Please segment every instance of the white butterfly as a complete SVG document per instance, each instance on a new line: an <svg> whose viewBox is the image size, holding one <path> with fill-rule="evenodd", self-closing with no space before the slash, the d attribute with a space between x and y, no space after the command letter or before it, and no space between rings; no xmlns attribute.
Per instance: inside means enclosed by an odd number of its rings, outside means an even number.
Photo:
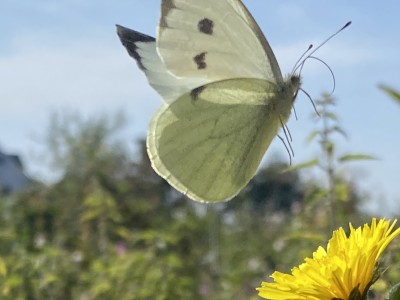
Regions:
<svg viewBox="0 0 400 300"><path fill-rule="evenodd" d="M147 137L148 154L155 171L164 178L176 189L194 200L204 202L216 202L229 200L240 192L254 176L264 154L280 128L288 121L295 98L300 87L300 78L296 75L291 75L284 79L272 50L259 27L249 12L240 0L216 0L212 1L190 0L162 0L160 20L156 39L133 30L117 25L117 31L122 43L146 75L150 84L163 98L165 102L152 118Z"/></svg>

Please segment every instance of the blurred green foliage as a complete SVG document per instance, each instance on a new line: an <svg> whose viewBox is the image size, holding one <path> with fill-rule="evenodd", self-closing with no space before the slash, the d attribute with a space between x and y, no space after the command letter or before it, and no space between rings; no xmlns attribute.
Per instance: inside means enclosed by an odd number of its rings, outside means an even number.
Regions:
<svg viewBox="0 0 400 300"><path fill-rule="evenodd" d="M331 232L327 234L327 212L326 197L334 188L337 201L334 214L346 223L350 221L357 225L370 219L358 212L358 204L361 197L355 185L335 171L333 185L328 187L320 182L300 180L299 170L295 168L282 173L288 166L281 162L275 162L262 168L245 190L230 202L214 205L194 203L175 191L152 170L146 152L144 141L138 141L135 153L117 138L124 125L123 118L117 115L114 119L102 117L85 120L73 115L53 115L46 138L49 151L48 155L54 169L61 174L59 182L51 185L37 183L25 192L0 199L0 299L55 299L59 300L80 299L84 300L183 299L258 299L255 288L276 270L287 272L315 250L320 245L325 246ZM307 167L327 163L326 139L323 154Z"/></svg>
<svg viewBox="0 0 400 300"><path fill-rule="evenodd" d="M339 154L336 141L337 136L347 139L347 134L340 124L339 119L334 110L337 101L329 94L323 94L321 98L315 101L315 110L311 117L317 124L316 129L309 134L307 138L307 143L317 142L319 149L319 153L306 162L301 162L287 169L290 170L316 169L319 174L319 181L313 184L308 183L306 195L309 210L313 213L322 214L320 217L326 219L326 230L327 235L339 226L346 226L350 219L354 221L357 220L358 208L363 201L361 195L357 192L355 187L356 183L351 180L346 174L345 166L348 162L364 160L375 160L374 156L363 153L349 153ZM326 207L321 210L321 205Z"/></svg>
<svg viewBox="0 0 400 300"><path fill-rule="evenodd" d="M381 84L380 83L379 88L392 98L394 101L400 104L400 92L398 91L393 88L383 84Z"/></svg>

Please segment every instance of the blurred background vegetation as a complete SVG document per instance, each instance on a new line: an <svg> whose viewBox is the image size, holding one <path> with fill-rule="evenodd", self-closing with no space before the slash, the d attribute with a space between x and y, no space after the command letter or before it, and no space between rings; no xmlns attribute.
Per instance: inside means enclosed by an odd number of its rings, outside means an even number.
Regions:
<svg viewBox="0 0 400 300"><path fill-rule="evenodd" d="M345 135L334 112L335 100L326 94L315 103L320 114L316 121L316 130L310 134L309 142L319 144L320 153L306 162L288 167L288 161L274 161L262 167L247 187L231 202L211 205L194 203L175 191L151 169L143 139L136 142L136 152L128 148L118 138L118 132L125 127L122 116L83 119L75 115L54 115L50 122L46 142L53 169L63 174L57 183L47 185L37 182L24 192L0 197L0 299L55 299L59 300L80 299L84 300L99 299L258 299L255 289L275 271L290 272L291 268L299 264L319 246L325 247L333 229L343 226L347 231L349 221L356 226L370 221L371 217L359 210L369 196L358 189L358 181L346 175L348 161L375 159L364 153L341 153L335 146L335 138ZM374 299L381 299L392 284L399 281L399 254L393 250L382 266L390 266L374 289ZM318 171L318 179L300 175L312 169ZM395 99L399 94L387 87L381 88ZM399 249L396 243L390 247Z"/></svg>

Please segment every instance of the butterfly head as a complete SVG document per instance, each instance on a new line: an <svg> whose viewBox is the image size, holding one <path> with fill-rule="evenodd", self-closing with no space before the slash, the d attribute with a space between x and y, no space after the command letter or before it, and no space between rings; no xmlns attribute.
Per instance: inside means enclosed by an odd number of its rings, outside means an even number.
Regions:
<svg viewBox="0 0 400 300"><path fill-rule="evenodd" d="M301 84L301 80L299 75L292 75L294 74L290 75L290 82L292 87L295 92L296 94L297 92L300 88Z"/></svg>
<svg viewBox="0 0 400 300"><path fill-rule="evenodd" d="M287 89L289 89L290 93L290 94L292 97L292 103L294 102L301 87L301 80L300 75L294 74L292 74L288 76L287 84Z"/></svg>

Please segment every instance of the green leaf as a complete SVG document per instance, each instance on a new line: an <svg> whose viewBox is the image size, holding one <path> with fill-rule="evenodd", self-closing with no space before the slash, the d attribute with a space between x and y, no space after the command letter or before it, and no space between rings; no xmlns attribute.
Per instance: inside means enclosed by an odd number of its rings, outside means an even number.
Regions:
<svg viewBox="0 0 400 300"><path fill-rule="evenodd" d="M334 121L338 121L337 115L335 113L331 112L325 112L324 114L324 118L326 118Z"/></svg>
<svg viewBox="0 0 400 300"><path fill-rule="evenodd" d="M397 284L393 286L389 293L389 298L387 299L392 300L396 300L400 299L400 283L397 283Z"/></svg>
<svg viewBox="0 0 400 300"><path fill-rule="evenodd" d="M365 154L347 154L340 156L338 159L339 162L355 161L360 160L377 160L377 158L371 155Z"/></svg>
<svg viewBox="0 0 400 300"><path fill-rule="evenodd" d="M1 276L5 276L7 273L7 267L5 262L1 257L0 259L0 274Z"/></svg>
<svg viewBox="0 0 400 300"><path fill-rule="evenodd" d="M319 131L315 130L316 131L312 131L308 136L306 140L306 142L307 144L312 142L319 134Z"/></svg>
<svg viewBox="0 0 400 300"><path fill-rule="evenodd" d="M302 169L309 168L315 166L319 164L319 160L317 159L312 159L314 160L306 161L306 162L294 165L291 166L283 170L282 173L284 172L293 171L297 171Z"/></svg>
<svg viewBox="0 0 400 300"><path fill-rule="evenodd" d="M351 300L363 300L362 294L361 294L359 289L358 286L356 287L354 287L352 291L351 291L348 299Z"/></svg>
<svg viewBox="0 0 400 300"><path fill-rule="evenodd" d="M336 132L340 134L345 138L348 139L348 137L346 133L342 128L338 126L334 126L333 128L332 126L332 131Z"/></svg>
<svg viewBox="0 0 400 300"><path fill-rule="evenodd" d="M328 140L323 143L321 143L323 147L324 148L326 153L330 156L332 156L335 150L335 145L332 141Z"/></svg>
<svg viewBox="0 0 400 300"><path fill-rule="evenodd" d="M387 94L393 98L396 102L400 104L400 93L397 91L385 85L381 84L380 86L379 84L379 88L386 92Z"/></svg>

